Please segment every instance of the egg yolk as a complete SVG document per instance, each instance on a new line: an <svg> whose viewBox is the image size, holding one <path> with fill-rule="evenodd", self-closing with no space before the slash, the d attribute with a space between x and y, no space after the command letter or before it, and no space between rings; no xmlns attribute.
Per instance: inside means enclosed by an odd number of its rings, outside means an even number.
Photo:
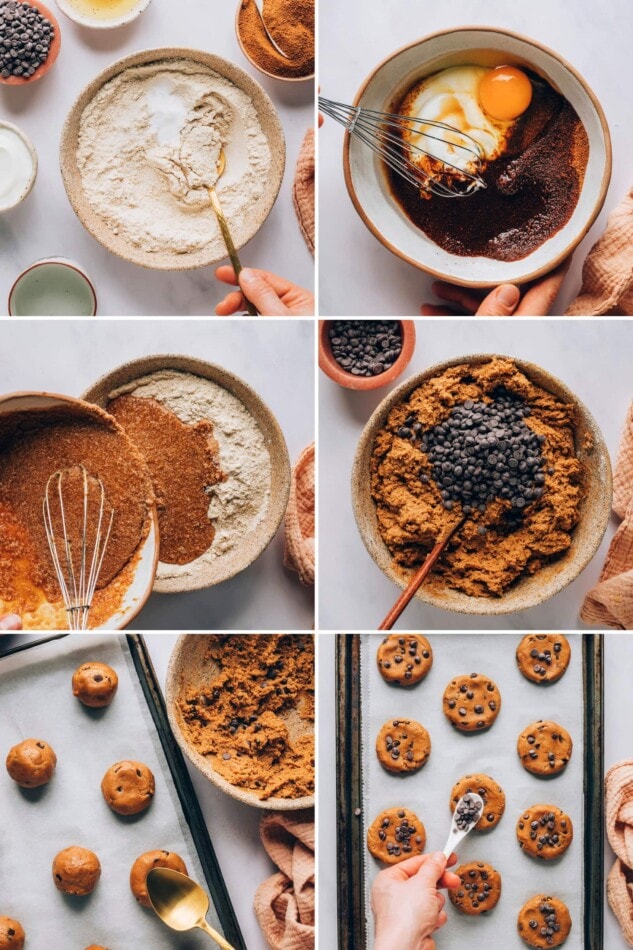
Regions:
<svg viewBox="0 0 633 950"><path fill-rule="evenodd" d="M526 111L530 104L532 97L532 85L527 75L517 68L510 66L501 66L488 72L482 79L479 86L479 98L482 108L491 116L499 120L508 120L515 119Z"/></svg>

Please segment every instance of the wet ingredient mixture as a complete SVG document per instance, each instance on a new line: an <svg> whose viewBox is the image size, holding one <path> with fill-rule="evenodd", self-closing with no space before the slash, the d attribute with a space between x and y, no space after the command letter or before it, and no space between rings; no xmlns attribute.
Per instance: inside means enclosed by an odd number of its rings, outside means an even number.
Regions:
<svg viewBox="0 0 633 950"><path fill-rule="evenodd" d="M211 644L208 651L209 681L205 688L184 687L178 704L184 735L200 754L207 757L213 768L232 785L254 793L261 801L275 797L293 799L314 795L314 640L310 635L220 635L209 637Z"/></svg>
<svg viewBox="0 0 633 950"><path fill-rule="evenodd" d="M466 514L465 524L456 532L426 583L439 589L446 586L472 596L501 597L523 574L532 574L568 551L585 492L583 467L575 452L576 409L530 381L511 359L495 358L483 362L457 365L422 383L404 402L394 407L376 438L371 465L371 484L380 534L397 564L408 569L421 563L440 537Z"/></svg>
<svg viewBox="0 0 633 950"><path fill-rule="evenodd" d="M263 18L269 33L286 55L282 56L270 42L263 27L261 17L253 0L242 0L238 16L238 33L247 53L261 69L276 76L288 78L299 78L313 75L315 68L315 0L263 0Z"/></svg>

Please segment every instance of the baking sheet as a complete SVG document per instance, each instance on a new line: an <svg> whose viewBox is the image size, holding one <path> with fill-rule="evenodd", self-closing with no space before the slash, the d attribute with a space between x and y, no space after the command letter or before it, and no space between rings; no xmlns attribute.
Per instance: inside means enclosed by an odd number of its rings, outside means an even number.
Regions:
<svg viewBox="0 0 633 950"><path fill-rule="evenodd" d="M449 802L452 785L464 774L480 772L491 775L506 792L506 811L498 826L490 832L469 834L458 850L458 865L475 860L487 861L501 873L503 894L494 911L478 917L461 914L447 901L448 923L435 937L438 949L458 947L468 939L493 950L524 950L525 946L515 927L519 910L529 898L539 893L560 897L568 906L572 919L572 930L564 950L584 949L584 810L583 806L584 706L582 636L570 635L571 659L568 670L559 682L547 687L530 683L517 670L515 655L520 636L450 634L428 637L433 650L433 665L428 677L413 689L390 687L379 674L375 656L382 635L362 635L360 653L363 720L362 737L363 831L384 808L399 806L411 809L424 823L427 834L426 852L443 849L451 822ZM454 676L476 671L492 678L500 689L503 706L492 728L483 734L460 734L450 725L442 710L442 695L447 684ZM520 851L515 832L516 822L525 809L539 803L561 807L573 819L574 839L566 853L554 862L536 861ZM374 738L386 720L399 717L417 719L429 730L432 746L431 757L421 771L403 777L387 773L377 761ZM570 732L575 747L566 771L553 779L539 779L522 768L515 748L519 733L536 719L552 719ZM365 905L368 946L373 945L373 923L369 909L371 884L381 867L366 850L365 879Z"/></svg>
<svg viewBox="0 0 633 950"><path fill-rule="evenodd" d="M137 904L128 886L131 865L142 852L155 849L174 850L182 856L192 877L204 884L203 871L124 637L89 635L44 644L0 661L0 756L3 760L10 747L28 737L43 738L55 749L58 761L54 779L41 789L23 790L12 781L3 767L0 771L0 891L3 913L21 921L27 934L28 946L36 950L63 948L78 950L94 943L121 950L135 946L157 950L204 950L210 942L201 932L178 934L167 929L152 911ZM100 782L108 766L125 758L146 762L156 778L156 796L150 808L140 815L125 819L112 812L101 796ZM102 863L102 877L92 896L75 899L58 893L51 877L51 863L56 853L73 844L93 849ZM71 676L79 663L95 658L114 667L119 675L119 688L113 704L104 710L88 710L72 695ZM221 933L222 927L212 903L207 919Z"/></svg>

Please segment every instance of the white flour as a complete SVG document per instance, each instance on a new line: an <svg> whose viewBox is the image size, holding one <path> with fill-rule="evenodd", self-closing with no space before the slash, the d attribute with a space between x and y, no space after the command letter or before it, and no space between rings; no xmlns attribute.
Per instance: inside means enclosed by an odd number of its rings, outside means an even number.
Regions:
<svg viewBox="0 0 633 950"><path fill-rule="evenodd" d="M111 230L147 252L181 254L205 248L222 253L225 247L206 190L217 183L217 193L232 230L239 232L264 190L272 156L251 98L236 85L209 68L189 60L174 59L126 69L104 85L85 108L80 121L77 161L85 194L93 209ZM216 168L221 147L226 153L226 170L218 182Z"/></svg>
<svg viewBox="0 0 633 950"><path fill-rule="evenodd" d="M208 516L214 522L215 536L212 545L201 557L186 565L159 565L159 579L180 578L230 552L263 520L269 503L271 490L271 461L264 437L256 421L240 400L220 385L198 376L174 370L164 370L136 380L110 393L110 400L126 393L142 398L153 398L172 411L183 423L191 424L208 419L213 425L215 437L219 445L219 462L226 479L209 489L210 501Z"/></svg>

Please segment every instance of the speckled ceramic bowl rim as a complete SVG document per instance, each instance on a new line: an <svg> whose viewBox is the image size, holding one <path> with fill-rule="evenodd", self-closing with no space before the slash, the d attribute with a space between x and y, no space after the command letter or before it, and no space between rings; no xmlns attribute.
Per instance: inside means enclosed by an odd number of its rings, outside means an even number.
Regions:
<svg viewBox="0 0 633 950"><path fill-rule="evenodd" d="M70 20L78 25L87 29L105 30L119 28L127 25L134 21L147 9L152 0L138 0L134 8L126 14L112 20L94 20L78 13L67 0L55 0L60 11Z"/></svg>
<svg viewBox="0 0 633 950"><path fill-rule="evenodd" d="M20 127L9 121L0 119L0 129L5 128L15 133L20 139L28 150L32 160L32 168L30 177L26 189L14 203L0 208L0 215L10 211L19 206L28 196L32 190L35 183L38 171L38 156L35 148L30 138Z"/></svg>
<svg viewBox="0 0 633 950"><path fill-rule="evenodd" d="M372 414L361 434L353 462L351 486L353 510L359 532L367 551L386 576L401 588L406 588L407 580L394 570L391 554L379 535L375 514L375 505L371 496L369 465L377 431L384 425L389 412L423 382L454 366L464 363L483 363L496 358L512 361L530 380L535 374L539 379L538 385L564 401L577 407L580 417L576 432L577 439L582 428L590 430L593 440L593 458L597 476L590 479L587 495L582 503L581 519L591 517L595 527L592 537L566 561L564 557L545 566L557 567L555 575L539 588L540 595L520 601L521 579L501 598L472 597L446 587L442 588L448 598L455 598L459 603L449 603L423 584L415 596L421 602L444 610L471 615L502 615L537 606L561 591L581 573L597 552L608 526L612 503L612 475L609 454L601 432L591 413L566 385L551 373L536 364L508 355L478 353L454 357L436 364L408 378L385 397ZM365 507L372 514L367 517Z"/></svg>
<svg viewBox="0 0 633 950"><path fill-rule="evenodd" d="M609 128L604 111L595 93L582 76L566 59L553 49L523 34L493 26L475 25L465 25L458 27L436 31L401 47L382 60L365 79L354 98L354 105L358 105L370 83L382 68L404 52L425 42L442 36L467 32L490 32L513 38L536 48L557 60L575 79L581 86L593 105L599 118L603 133L606 156L603 175L593 208L585 224L575 237L569 241L565 248L548 263L513 281L507 279L503 281L523 284L536 279L550 272L571 254L591 228L603 207L611 177L612 163L612 148ZM485 288L491 286L491 282L466 279L438 270L407 255L384 237L365 211L354 186L350 165L350 134L346 131L343 146L343 158L344 176L348 192L358 214L371 233L393 254L422 271L441 280L449 280L454 284L475 288Z"/></svg>
<svg viewBox="0 0 633 950"><path fill-rule="evenodd" d="M24 277L33 270L41 266L54 265L72 270L81 276L89 288L93 299L93 306L91 316L97 315L98 303L95 287L87 273L80 266L69 260L62 258L45 258L37 261L30 265L21 272L15 280L10 290L8 298L8 310L9 316L14 316L21 317L24 315L12 313L12 298L17 287Z"/></svg>
<svg viewBox="0 0 633 950"><path fill-rule="evenodd" d="M231 797L247 805L263 810L286 811L294 811L313 808L315 801L314 796L308 796L296 799L274 798L262 800L238 787L231 784L214 770L207 759L190 746L181 730L180 718L177 712L177 700L184 683L185 671L180 669L189 637L195 636L197 641L202 637L207 639L214 634L180 634L169 660L165 683L166 707L171 728L175 738L186 757L206 778Z"/></svg>
<svg viewBox="0 0 633 950"><path fill-rule="evenodd" d="M240 34L239 25L239 16L241 8L241 0L238 1L235 19L235 31L238 44L243 54L250 64L261 73L272 79L284 82L296 83L314 80L316 74L315 71L304 76L293 76L291 77L281 76L265 69L254 60L250 55L244 45Z"/></svg>
<svg viewBox="0 0 633 950"><path fill-rule="evenodd" d="M268 217L277 199L284 176L286 157L285 137L276 107L261 85L240 67L222 57L199 50L184 47L148 49L131 54L116 61L97 75L82 91L70 109L62 130L60 146L60 166L66 194L75 213L88 232L109 251L128 262L153 270L174 271L186 271L219 263L227 257L226 249L222 248L221 256L202 249L186 254L171 254L146 252L110 231L88 202L84 194L81 178L76 162L77 143L81 117L86 107L105 83L129 68L177 59L186 59L200 64L222 75L248 95L257 113L259 122L271 150L270 173L267 190L249 215L250 224L244 237L232 235L237 251L245 246L258 232Z"/></svg>
<svg viewBox="0 0 633 950"><path fill-rule="evenodd" d="M271 465L271 487L268 507L263 519L240 543L241 558L225 558L231 565L224 573L212 578L202 576L185 580L181 578L156 578L154 590L160 593L179 593L207 588L227 581L249 567L263 553L275 536L284 517L290 493L291 471L289 456L282 430L272 412L260 396L240 377L218 365L193 357L171 354L158 354L129 361L113 369L98 379L81 397L86 401L95 403L101 408L105 408L108 393L143 377L165 370L174 370L208 379L227 390L241 402L260 428L269 454Z"/></svg>

